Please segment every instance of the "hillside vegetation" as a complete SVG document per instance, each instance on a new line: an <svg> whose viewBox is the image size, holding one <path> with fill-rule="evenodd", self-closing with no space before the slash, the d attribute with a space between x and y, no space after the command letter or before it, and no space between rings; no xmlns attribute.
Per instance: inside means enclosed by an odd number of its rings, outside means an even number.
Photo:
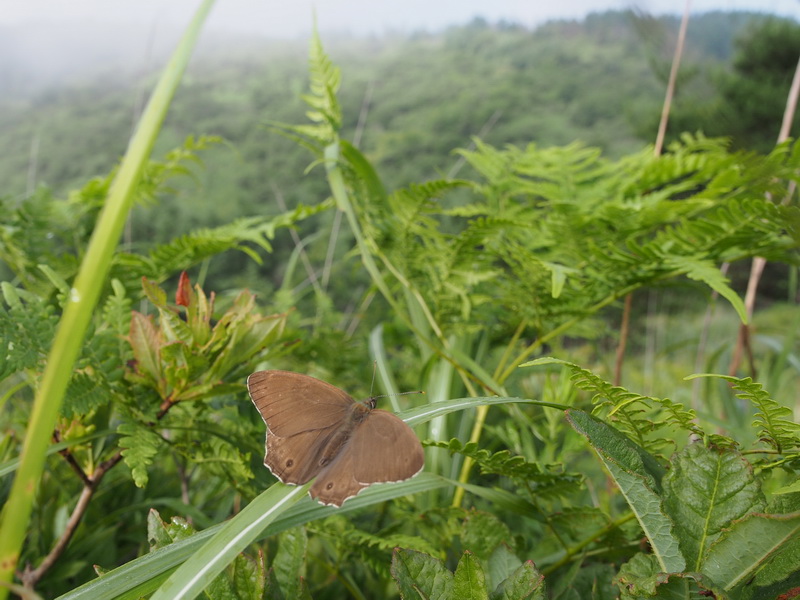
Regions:
<svg viewBox="0 0 800 600"><path fill-rule="evenodd" d="M290 45L203 55L185 72L200 22L193 22L168 66L141 89L157 89L140 118L135 86L56 86L45 94L23 89L5 99L2 172L9 187L0 198L0 500L0 600L12 591L71 600L106 598L263 598L619 599L712 597L728 600L787 597L800 586L800 453L797 280L800 216L794 198L800 170L800 145L775 142L764 121L775 102L745 110L736 80L785 99L797 23L719 13L696 17L678 94L676 121L693 124L673 131L663 154L649 146L660 107L676 21L611 12L529 30L486 22L406 38L313 40L304 51ZM249 401L245 383L254 371L274 369L315 376L391 411L413 428L425 452L424 471L409 479L391 434L404 426L390 417L345 410L346 395L286 373L256 378L284 382ZM380 482L338 508L317 506L289 475L340 472L325 490ZM754 303L737 276L764 261L772 266L769 300ZM742 115L729 140L696 131L723 123L725 115ZM266 442L286 467L279 480L263 465ZM411 431L403 428L404 446L420 456Z"/></svg>

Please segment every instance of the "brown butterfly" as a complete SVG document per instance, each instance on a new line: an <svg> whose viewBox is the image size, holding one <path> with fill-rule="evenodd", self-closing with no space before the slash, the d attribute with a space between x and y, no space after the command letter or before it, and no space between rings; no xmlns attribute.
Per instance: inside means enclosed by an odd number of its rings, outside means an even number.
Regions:
<svg viewBox="0 0 800 600"><path fill-rule="evenodd" d="M301 485L317 477L310 490L311 497L326 505L340 506L372 483L401 481L411 478L423 469L424 453L418 438L410 427L393 413L375 408L375 397L358 403L344 391L330 384L307 375L279 370L253 372L248 378L247 385L252 400L267 425L265 464L282 483Z"/></svg>

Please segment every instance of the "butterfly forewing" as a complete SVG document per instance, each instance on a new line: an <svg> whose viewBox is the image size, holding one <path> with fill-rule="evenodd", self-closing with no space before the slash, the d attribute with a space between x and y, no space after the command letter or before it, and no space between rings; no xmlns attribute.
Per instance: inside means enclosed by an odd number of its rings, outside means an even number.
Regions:
<svg viewBox="0 0 800 600"><path fill-rule="evenodd" d="M249 394L271 432L280 437L289 438L296 434L310 430L334 427L348 416L349 410L354 401L345 391L313 377L286 371L271 370L257 372L250 375L247 382Z"/></svg>

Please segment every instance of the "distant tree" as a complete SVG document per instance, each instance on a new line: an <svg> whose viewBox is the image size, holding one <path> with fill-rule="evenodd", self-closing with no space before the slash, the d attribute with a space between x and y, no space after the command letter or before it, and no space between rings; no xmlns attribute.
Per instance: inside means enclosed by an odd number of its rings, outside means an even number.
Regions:
<svg viewBox="0 0 800 600"><path fill-rule="evenodd" d="M800 24L786 19L771 19L749 29L737 39L732 72L720 77L718 87L721 97L718 126L723 126L733 138L736 145L762 151L768 150L776 141L790 86L800 55ZM793 131L797 135L796 127L800 120L795 116Z"/></svg>

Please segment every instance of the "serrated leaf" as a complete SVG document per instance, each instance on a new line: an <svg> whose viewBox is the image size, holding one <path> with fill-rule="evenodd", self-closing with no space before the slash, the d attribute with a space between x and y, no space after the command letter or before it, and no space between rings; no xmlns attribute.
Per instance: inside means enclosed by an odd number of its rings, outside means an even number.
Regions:
<svg viewBox="0 0 800 600"><path fill-rule="evenodd" d="M272 564L272 568L275 578L279 585L283 595L287 598L294 598L298 597L302 578L306 575L305 560L308 540L305 528L299 527L288 530L279 535L278 550Z"/></svg>
<svg viewBox="0 0 800 600"><path fill-rule="evenodd" d="M263 600L266 582L266 573L263 552L259 551L257 559L253 559L245 555L241 554L235 559L233 567L233 585L237 598L243 600Z"/></svg>
<svg viewBox="0 0 800 600"><path fill-rule="evenodd" d="M527 561L521 565L503 581L500 583L490 595L490 600L544 600L545 596L545 590L544 577L536 568L532 561Z"/></svg>
<svg viewBox="0 0 800 600"><path fill-rule="evenodd" d="M700 570L717 584L727 590L748 579L755 573L764 568L770 561L778 560L782 563L779 568L781 576L773 570L771 580L760 582L761 586L800 571L800 555L797 551L797 541L800 534L800 513L778 515L752 514L732 523L729 528L722 532L713 543L703 561ZM794 545L792 556L782 555L782 551L788 549L790 543Z"/></svg>
<svg viewBox="0 0 800 600"><path fill-rule="evenodd" d="M710 546L719 536L723 529L750 512L761 510L765 504L759 483L754 477L750 466L736 451L710 449L696 442L672 458L672 468L664 479L664 506L675 523L675 531L679 538L689 571L699 571Z"/></svg>
<svg viewBox="0 0 800 600"><path fill-rule="evenodd" d="M458 564L454 575L453 586L453 591L454 597L463 600L488 600L488 591L484 571L479 559L473 553L466 551L462 556Z"/></svg>
<svg viewBox="0 0 800 600"><path fill-rule="evenodd" d="M483 560L487 560L497 547L504 542L509 542L512 536L507 526L493 514L481 511L473 510L467 515L462 528L461 537L464 548Z"/></svg>
<svg viewBox="0 0 800 600"><path fill-rule="evenodd" d="M737 397L746 400L754 405L757 411L754 417L753 425L759 429L759 436L761 440L770 444L780 453L800 446L800 424L794 421L792 411L776 402L763 387L760 383L754 381L750 378L738 378L730 376L702 374L692 377L716 377L729 382L737 392Z"/></svg>
<svg viewBox="0 0 800 600"><path fill-rule="evenodd" d="M111 392L104 378L104 374L91 375L85 372L74 372L70 381L65 396L61 411L67 418L87 416L95 409L108 403L111 398Z"/></svg>
<svg viewBox="0 0 800 600"><path fill-rule="evenodd" d="M567 412L567 419L574 428L588 439L634 512L648 539L663 571L668 572L682 572L686 564L680 549L671 518L665 513L660 495L660 485L657 478L660 470L655 459L619 432L582 411L572 409Z"/></svg>
<svg viewBox="0 0 800 600"><path fill-rule="evenodd" d="M487 568L487 584L490 589L495 589L499 587L502 582L512 575L523 563L504 542L496 547L486 562Z"/></svg>
<svg viewBox="0 0 800 600"><path fill-rule="evenodd" d="M451 600L454 596L454 577L441 560L420 552L399 548L394 551L392 559L391 572L403 600L417 600L421 595L427 600Z"/></svg>

